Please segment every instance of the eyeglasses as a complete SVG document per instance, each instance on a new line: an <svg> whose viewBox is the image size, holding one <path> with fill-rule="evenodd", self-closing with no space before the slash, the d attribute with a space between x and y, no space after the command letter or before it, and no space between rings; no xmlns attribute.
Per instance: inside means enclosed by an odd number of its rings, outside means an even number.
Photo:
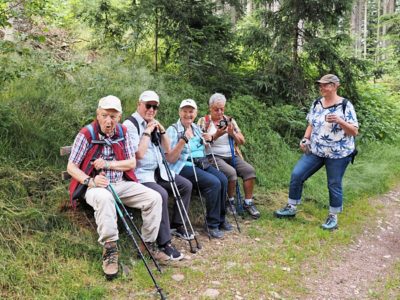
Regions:
<svg viewBox="0 0 400 300"><path fill-rule="evenodd" d="M156 110L160 107L158 105L154 104L155 105L149 104L145 104L146 109L149 110L151 108L153 108L153 110Z"/></svg>

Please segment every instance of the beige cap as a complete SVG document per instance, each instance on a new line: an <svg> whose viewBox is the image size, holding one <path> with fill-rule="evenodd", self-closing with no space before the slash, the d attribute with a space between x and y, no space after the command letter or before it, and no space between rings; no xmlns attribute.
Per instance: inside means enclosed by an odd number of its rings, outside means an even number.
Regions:
<svg viewBox="0 0 400 300"><path fill-rule="evenodd" d="M145 102L152 101L159 103L159 98L158 94L153 91L149 90L145 91L139 96L139 101Z"/></svg>
<svg viewBox="0 0 400 300"><path fill-rule="evenodd" d="M332 74L328 74L323 76L318 80L315 82L320 83L338 83L339 85L340 81L339 79L336 75Z"/></svg>
<svg viewBox="0 0 400 300"><path fill-rule="evenodd" d="M122 113L122 108L120 99L115 96L110 95L105 97L104 97L99 100L98 108L107 109L114 109L121 113Z"/></svg>
<svg viewBox="0 0 400 300"><path fill-rule="evenodd" d="M187 106L191 107L195 109L197 109L197 107L196 102L192 99L186 99L182 101L179 107L180 109Z"/></svg>

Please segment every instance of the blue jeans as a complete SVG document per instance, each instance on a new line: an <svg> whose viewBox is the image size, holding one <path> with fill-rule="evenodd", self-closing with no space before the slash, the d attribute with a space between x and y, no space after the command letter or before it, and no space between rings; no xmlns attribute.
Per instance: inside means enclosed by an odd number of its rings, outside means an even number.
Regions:
<svg viewBox="0 0 400 300"><path fill-rule="evenodd" d="M328 210L332 213L338 213L342 211L343 207L343 202L342 179L346 169L351 160L351 156L346 157L344 158L336 159L320 157L313 154L304 154L297 163L292 172L291 177L289 191L289 198L288 203L294 205L301 203L301 198L304 182L324 165L326 169L329 193L330 209Z"/></svg>
<svg viewBox="0 0 400 300"><path fill-rule="evenodd" d="M209 228L218 228L225 220L226 211L225 206L225 201L227 193L227 187L228 181L225 175L210 165L205 171L197 167L195 169L201 194L206 198L207 224ZM193 167L184 166L179 174L192 182L193 188L197 188L196 179L193 171Z"/></svg>

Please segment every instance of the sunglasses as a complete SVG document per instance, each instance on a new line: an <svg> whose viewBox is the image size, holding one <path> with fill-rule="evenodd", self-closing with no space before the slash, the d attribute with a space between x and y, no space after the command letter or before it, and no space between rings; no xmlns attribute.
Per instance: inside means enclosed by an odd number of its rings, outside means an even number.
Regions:
<svg viewBox="0 0 400 300"><path fill-rule="evenodd" d="M145 104L146 109L149 110L151 108L153 108L153 110L156 110L160 107L158 105L154 104L155 105L149 104Z"/></svg>

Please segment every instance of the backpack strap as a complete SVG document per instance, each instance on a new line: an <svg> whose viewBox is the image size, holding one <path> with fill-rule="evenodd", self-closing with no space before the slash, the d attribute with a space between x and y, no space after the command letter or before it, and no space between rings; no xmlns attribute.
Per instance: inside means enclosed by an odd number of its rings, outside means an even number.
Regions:
<svg viewBox="0 0 400 300"><path fill-rule="evenodd" d="M345 115L345 111L347 106L348 100L349 99L343 98L342 102L336 105L342 105L342 110L344 115ZM314 110L316 106L319 102L322 105L321 101L322 97L320 97L315 100L314 100L313 104L313 108Z"/></svg>
<svg viewBox="0 0 400 300"><path fill-rule="evenodd" d="M345 112L348 101L348 99L344 98L342 102L342 107L343 115L345 115Z"/></svg>
<svg viewBox="0 0 400 300"><path fill-rule="evenodd" d="M119 123L117 124L118 128L118 138L113 140L113 142L118 143L116 142L124 141L125 139L126 127L123 127L122 124Z"/></svg>
<svg viewBox="0 0 400 300"><path fill-rule="evenodd" d="M179 133L178 129L177 124L172 124L171 126L176 130L178 134L179 134Z"/></svg>
<svg viewBox="0 0 400 300"><path fill-rule="evenodd" d="M136 127L138 135L140 135L139 124L136 118L135 118L131 115L125 120L128 120Z"/></svg>
<svg viewBox="0 0 400 300"><path fill-rule="evenodd" d="M204 118L205 122L205 132L208 132L209 127L211 123L211 120L210 115L207 114L207 116L206 114Z"/></svg>
<svg viewBox="0 0 400 300"><path fill-rule="evenodd" d="M315 109L316 105L319 103L322 105L321 101L322 97L318 97L320 98L315 99L313 103L313 109Z"/></svg>

